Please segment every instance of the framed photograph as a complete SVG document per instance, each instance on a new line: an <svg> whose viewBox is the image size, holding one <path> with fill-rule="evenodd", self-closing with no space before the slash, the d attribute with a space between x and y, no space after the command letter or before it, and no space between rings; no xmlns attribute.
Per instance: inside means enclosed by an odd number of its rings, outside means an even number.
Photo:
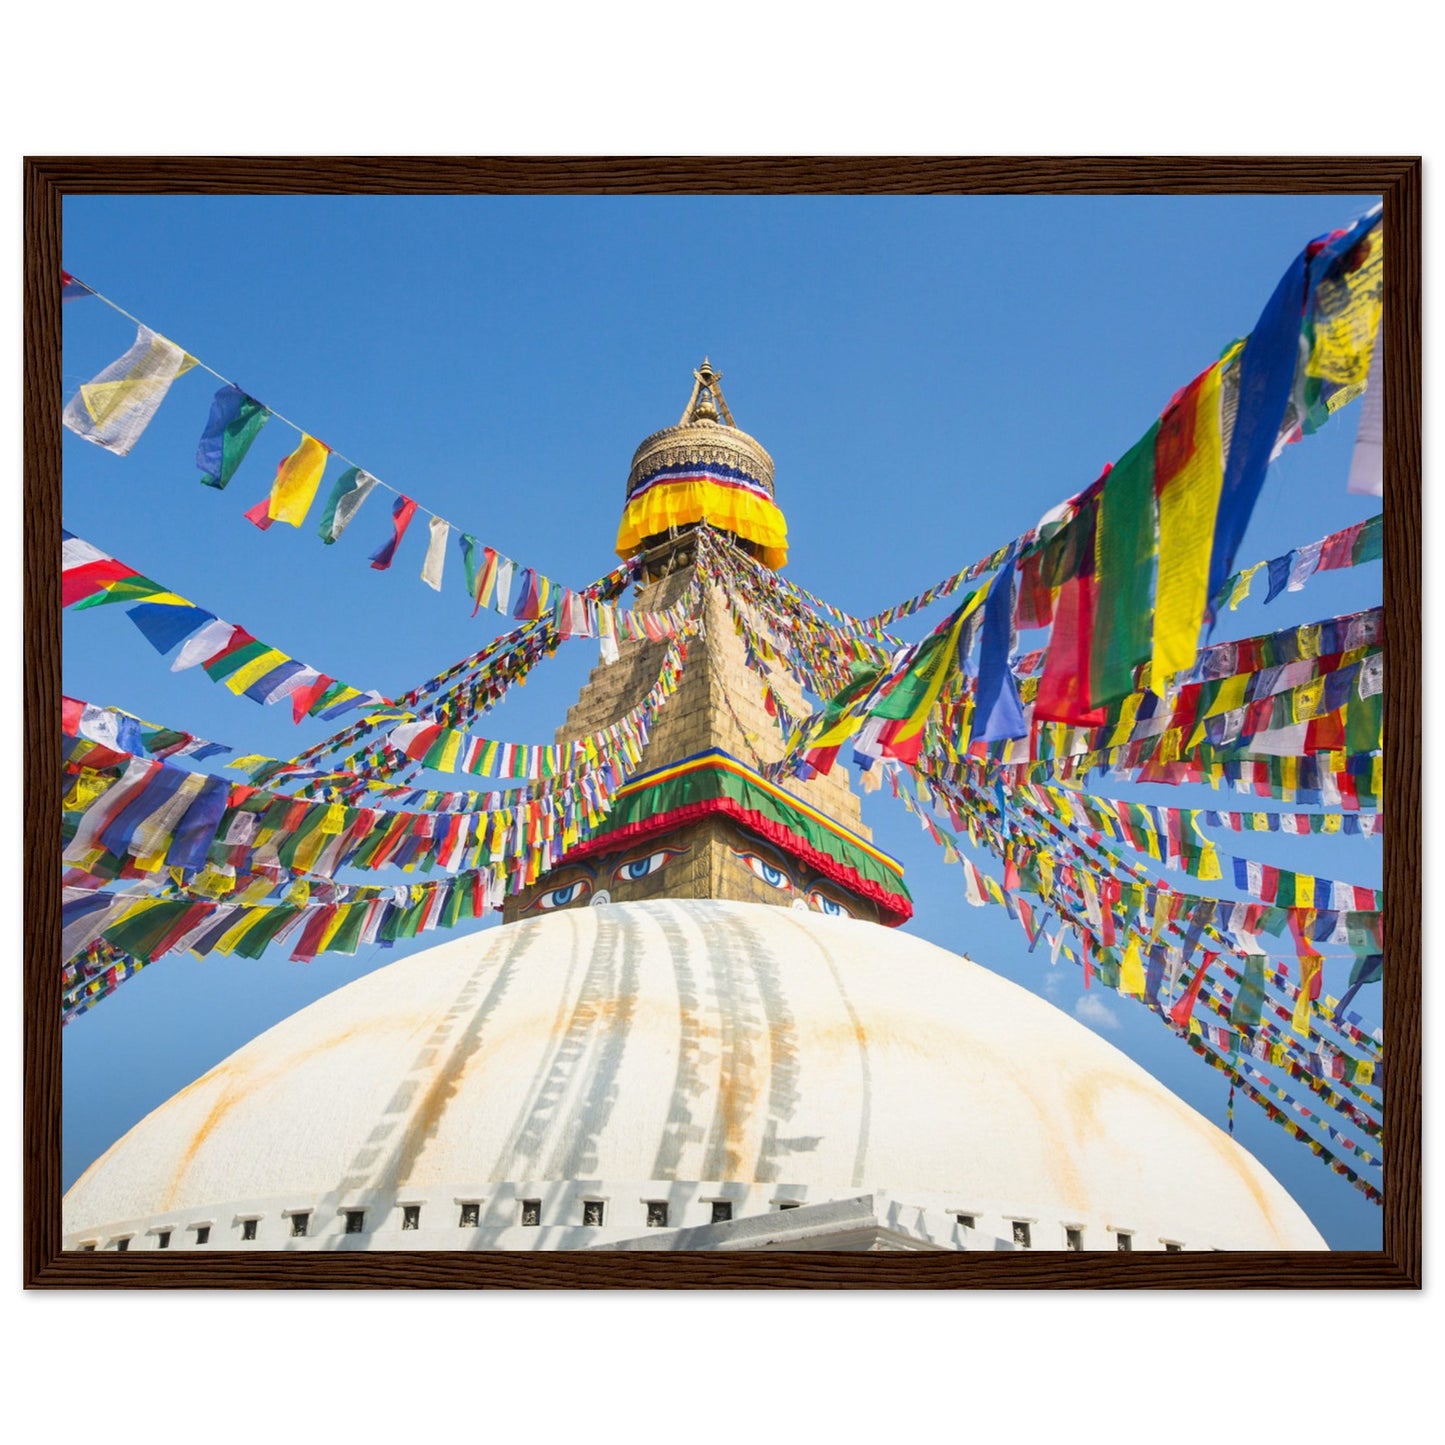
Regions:
<svg viewBox="0 0 1445 1445"><path fill-rule="evenodd" d="M59 159L26 161L25 1282L31 1288L1419 1288L1421 1280L1420 982L1421 270L1419 159Z"/></svg>

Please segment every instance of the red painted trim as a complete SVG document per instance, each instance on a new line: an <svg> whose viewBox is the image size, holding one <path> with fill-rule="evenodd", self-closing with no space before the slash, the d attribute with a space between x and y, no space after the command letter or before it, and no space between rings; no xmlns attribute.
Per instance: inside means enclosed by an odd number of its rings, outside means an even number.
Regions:
<svg viewBox="0 0 1445 1445"><path fill-rule="evenodd" d="M649 838L711 815L723 815L805 863L840 886L877 904L883 924L894 928L912 918L913 908L910 899L890 892L847 865L818 850L799 835L725 796L687 804L596 836L568 850L565 861L616 850L631 843Z"/></svg>

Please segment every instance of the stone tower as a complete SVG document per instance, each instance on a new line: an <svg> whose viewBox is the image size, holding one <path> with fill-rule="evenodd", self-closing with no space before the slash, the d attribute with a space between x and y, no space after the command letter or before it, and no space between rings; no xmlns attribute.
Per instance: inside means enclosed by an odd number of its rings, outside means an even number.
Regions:
<svg viewBox="0 0 1445 1445"><path fill-rule="evenodd" d="M896 925L912 914L900 866L875 848L844 769L781 787L763 775L784 753L783 733L765 703L762 681L745 661L745 646L723 587L705 576L700 596L701 635L691 639L678 689L658 714L640 764L602 828L529 888L507 900L507 923L553 909L663 897L724 899L782 905ZM635 610L660 612L686 598L695 581L701 521L764 567L779 569L787 558L786 524L774 501L772 459L758 441L736 427L720 388L721 376L704 360L679 423L647 437L633 455L618 542L619 556L642 558ZM616 662L597 665L555 737L559 744L594 733L620 719L646 695L659 674L666 642L621 641ZM800 684L779 665L769 677L774 696L795 716L809 712ZM748 625L768 637L768 625L751 611Z"/></svg>

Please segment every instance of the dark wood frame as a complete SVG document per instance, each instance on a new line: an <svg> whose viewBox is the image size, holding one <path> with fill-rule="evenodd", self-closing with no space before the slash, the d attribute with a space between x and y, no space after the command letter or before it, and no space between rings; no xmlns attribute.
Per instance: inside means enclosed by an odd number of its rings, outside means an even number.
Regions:
<svg viewBox="0 0 1445 1445"><path fill-rule="evenodd" d="M1174 1287L1419 1288L1421 1284L1421 753L1421 162L1419 158L735 158L703 160L679 158L171 158L29 158L25 163L24 497L25 711L24 1281L27 1287L312 1288L1067 1288ZM1386 696L1391 738L1384 765L1391 823L1384 842L1384 886L1388 897L1383 1022L1390 1044L1383 1250L1325 1253L768 1255L740 1254L279 1253L271 1254L61 1253L61 1042L54 1000L54 961L59 948L60 665L61 385L61 207L63 195L105 193L439 194L468 192L531 194L746 193L1200 194L1365 192L1382 194L1389 245L1386 265L1385 570Z"/></svg>

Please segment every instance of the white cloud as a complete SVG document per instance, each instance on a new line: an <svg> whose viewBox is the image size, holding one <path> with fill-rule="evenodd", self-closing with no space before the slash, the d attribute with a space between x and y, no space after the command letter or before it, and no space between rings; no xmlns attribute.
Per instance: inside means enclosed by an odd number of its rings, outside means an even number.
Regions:
<svg viewBox="0 0 1445 1445"><path fill-rule="evenodd" d="M1102 999L1093 994L1086 993L1078 998L1074 1006L1074 1012L1079 1019L1092 1027L1099 1029L1117 1030L1120 1026L1118 1018L1107 1006Z"/></svg>

